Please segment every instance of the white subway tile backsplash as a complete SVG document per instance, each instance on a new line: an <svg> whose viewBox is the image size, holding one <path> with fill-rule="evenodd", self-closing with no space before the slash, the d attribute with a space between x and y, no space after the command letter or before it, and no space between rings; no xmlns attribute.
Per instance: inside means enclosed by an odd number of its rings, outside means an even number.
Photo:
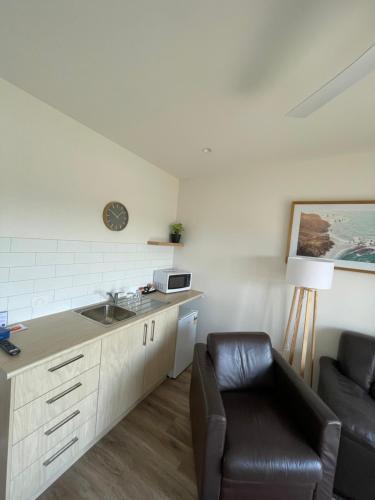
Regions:
<svg viewBox="0 0 375 500"><path fill-rule="evenodd" d="M75 263L99 263L103 262L103 254L101 253L88 253L84 252L82 253L76 253L75 256Z"/></svg>
<svg viewBox="0 0 375 500"><path fill-rule="evenodd" d="M91 252L98 252L105 253L109 252L114 253L129 253L137 251L137 244L129 243L119 243L97 242L91 242Z"/></svg>
<svg viewBox="0 0 375 500"><path fill-rule="evenodd" d="M31 266L35 264L35 253L18 253L2 252L0 255L0 267L19 266Z"/></svg>
<svg viewBox="0 0 375 500"><path fill-rule="evenodd" d="M87 294L87 286L79 286L77 287L73 287L62 289L56 290L55 293L55 299L58 300L70 299L71 298L79 297L83 296Z"/></svg>
<svg viewBox="0 0 375 500"><path fill-rule="evenodd" d="M133 269L126 271L126 278L128 278L135 277L139 275L139 270L138 270L134 268Z"/></svg>
<svg viewBox="0 0 375 500"><path fill-rule="evenodd" d="M125 271L130 269L134 267L134 262L130 261L128 261L124 262L116 263L115 268L115 270L121 271Z"/></svg>
<svg viewBox="0 0 375 500"><path fill-rule="evenodd" d="M106 300L106 292L116 290L131 291L139 286L152 281L154 268L171 267L173 262L173 248L153 247L138 243L116 243L28 238L13 238L1 237L0 242L0 310L9 310L9 323L25 320Z"/></svg>
<svg viewBox="0 0 375 500"><path fill-rule="evenodd" d="M14 267L10 268L9 277L9 281L19 281L31 279L47 278L55 276L55 266L38 266L34 266L24 267Z"/></svg>
<svg viewBox="0 0 375 500"><path fill-rule="evenodd" d="M58 240L58 251L61 252L89 252L91 249L91 243L86 241L61 240Z"/></svg>
<svg viewBox="0 0 375 500"><path fill-rule="evenodd" d="M126 271L109 271L111 272L107 272L103 273L102 278L103 276L103 281L110 281L117 280L121 280L126 278Z"/></svg>
<svg viewBox="0 0 375 500"><path fill-rule="evenodd" d="M12 239L4 237L0 237L0 252L10 252L11 240Z"/></svg>
<svg viewBox="0 0 375 500"><path fill-rule="evenodd" d="M41 239L19 238L11 238L11 252L54 252L57 250L57 240Z"/></svg>
<svg viewBox="0 0 375 500"><path fill-rule="evenodd" d="M71 300L63 300L61 301L55 301L50 303L50 304L38 307L34 307L32 310L32 318L36 318L38 317L65 311L71 308Z"/></svg>
<svg viewBox="0 0 375 500"><path fill-rule="evenodd" d="M74 263L75 259L74 258L74 253L62 253L55 252L51 253L36 253L36 264L38 265L69 264Z"/></svg>
<svg viewBox="0 0 375 500"><path fill-rule="evenodd" d="M71 307L73 308L77 308L101 302L107 299L103 294L97 293L98 294L93 294L84 296L77 298L73 298L71 302Z"/></svg>
<svg viewBox="0 0 375 500"><path fill-rule="evenodd" d="M105 253L103 254L104 260L104 262L122 262L127 260L130 261L129 254L125 253L115 253L109 252L111 253Z"/></svg>
<svg viewBox="0 0 375 500"><path fill-rule="evenodd" d="M66 288L72 286L72 282L73 280L71 276L67 277L62 277L43 279L39 279L35 281L35 291L52 290L54 290L62 288Z"/></svg>
<svg viewBox="0 0 375 500"><path fill-rule="evenodd" d="M142 252L138 252L140 253L133 254L132 259L134 261L142 261L146 260L150 258L150 256Z"/></svg>
<svg viewBox="0 0 375 500"><path fill-rule="evenodd" d="M123 280L111 280L113 281L108 281L100 283L97 287L93 286L91 291L93 292L91 293L101 293L107 297L108 299L107 293L110 292L117 291L123 293L124 293L128 292L130 287L127 281Z"/></svg>
<svg viewBox="0 0 375 500"><path fill-rule="evenodd" d="M51 291L39 293L23 294L9 297L8 305L8 309L10 310L29 307L35 307L45 305L53 301L54 299L54 291Z"/></svg>
<svg viewBox="0 0 375 500"><path fill-rule="evenodd" d="M32 294L28 294L22 294L10 297L9 296L8 303L8 310L18 309L27 307L31 307Z"/></svg>
<svg viewBox="0 0 375 500"><path fill-rule="evenodd" d="M91 247L90 245L91 252L103 253L104 252L113 252L120 251L115 249L119 248L119 244L118 243L100 242L91 242Z"/></svg>
<svg viewBox="0 0 375 500"><path fill-rule="evenodd" d="M8 297L20 294L33 292L34 283L31 279L26 281L12 282L4 283L0 283L0 297Z"/></svg>
<svg viewBox="0 0 375 500"><path fill-rule="evenodd" d="M89 271L90 273L101 272L105 272L113 271L117 268L116 267L115 263L107 263L103 262L105 263L100 263L90 264Z"/></svg>
<svg viewBox="0 0 375 500"><path fill-rule="evenodd" d="M8 304L8 298L6 297L2 297L4 298L0 298L0 311L2 311L7 310Z"/></svg>
<svg viewBox="0 0 375 500"><path fill-rule="evenodd" d="M100 273L93 273L89 274L85 274L76 276L73 276L73 284L74 286L87 285L94 283L100 282L102 278L102 274Z"/></svg>
<svg viewBox="0 0 375 500"><path fill-rule="evenodd" d="M30 320L32 317L32 309L30 306L29 308L25 308L13 310L9 311L8 316L8 324L18 323L18 322Z"/></svg>
<svg viewBox="0 0 375 500"><path fill-rule="evenodd" d="M9 268L5 267L7 268L0 268L0 282L7 282L9 279Z"/></svg>
<svg viewBox="0 0 375 500"><path fill-rule="evenodd" d="M89 272L89 265L87 264L68 264L66 265L56 265L56 276L71 276L81 274L88 274Z"/></svg>

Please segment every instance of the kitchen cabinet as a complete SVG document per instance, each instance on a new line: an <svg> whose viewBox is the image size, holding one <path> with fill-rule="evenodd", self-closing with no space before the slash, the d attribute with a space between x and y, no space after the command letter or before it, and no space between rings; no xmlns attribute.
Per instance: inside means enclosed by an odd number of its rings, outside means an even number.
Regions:
<svg viewBox="0 0 375 500"><path fill-rule="evenodd" d="M95 427L97 407L101 341L99 340L88 345L71 350L27 370L8 380L0 376L0 419L2 435L0 441L0 498L8 500L26 500L33 499L82 454L95 437Z"/></svg>
<svg viewBox="0 0 375 500"><path fill-rule="evenodd" d="M141 398L143 391L143 382L145 359L146 352L143 340L143 323L139 323L129 327L121 328L102 340L102 354L100 372L99 397L98 407L97 430L97 434L101 433L110 426L117 419L127 411L137 400Z"/></svg>
<svg viewBox="0 0 375 500"><path fill-rule="evenodd" d="M176 339L177 327L177 307L151 318L148 322L146 327L148 334L147 339L145 365L144 384L143 388L145 394L148 392L167 375L172 365Z"/></svg>
<svg viewBox="0 0 375 500"><path fill-rule="evenodd" d="M127 322L118 326L102 327L70 311L28 321L29 332L24 337L20 337L21 356L10 359L0 354L0 500L31 500L39 495L99 439L166 377L173 363L176 341L178 305L201 296L200 292L188 291L169 299L171 303L163 310Z"/></svg>
<svg viewBox="0 0 375 500"><path fill-rule="evenodd" d="M165 313L162 313L151 318L145 325L147 333L146 338L146 351L143 390L145 393L149 392L162 377L166 375L163 371L163 348L165 344L166 329L165 326Z"/></svg>
<svg viewBox="0 0 375 500"><path fill-rule="evenodd" d="M101 434L130 409L145 394L151 390L166 377L172 365L176 339L177 319L177 307L155 315L133 326L122 328L103 339L100 373L97 434Z"/></svg>

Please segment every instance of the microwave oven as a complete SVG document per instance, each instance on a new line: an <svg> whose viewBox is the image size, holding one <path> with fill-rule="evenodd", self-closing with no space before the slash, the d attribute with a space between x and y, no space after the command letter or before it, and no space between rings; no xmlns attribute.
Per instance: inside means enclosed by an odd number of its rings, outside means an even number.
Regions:
<svg viewBox="0 0 375 500"><path fill-rule="evenodd" d="M163 269L154 271L154 284L156 289L161 292L166 293L171 293L183 291L190 290L191 288L192 273L184 271L177 269Z"/></svg>

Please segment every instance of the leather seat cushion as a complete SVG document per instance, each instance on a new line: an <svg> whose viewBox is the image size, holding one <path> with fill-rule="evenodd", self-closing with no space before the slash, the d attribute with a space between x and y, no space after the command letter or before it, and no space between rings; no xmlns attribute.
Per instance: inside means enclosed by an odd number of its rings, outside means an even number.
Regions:
<svg viewBox="0 0 375 500"><path fill-rule="evenodd" d="M227 419L227 432L223 463L223 477L229 480L255 482L269 482L282 483L287 482L300 483L314 483L322 480L322 465L319 457L304 439L283 407L272 390L263 391L223 392L222 397Z"/></svg>

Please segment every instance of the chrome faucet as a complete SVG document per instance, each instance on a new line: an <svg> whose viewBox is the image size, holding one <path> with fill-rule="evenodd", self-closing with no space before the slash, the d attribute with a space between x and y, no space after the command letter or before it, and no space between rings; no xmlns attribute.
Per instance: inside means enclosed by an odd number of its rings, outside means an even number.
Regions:
<svg viewBox="0 0 375 500"><path fill-rule="evenodd" d="M113 304L116 305L118 304L119 296L119 295L124 292L121 291L117 291L119 292L107 292L107 296L108 294L112 300Z"/></svg>

